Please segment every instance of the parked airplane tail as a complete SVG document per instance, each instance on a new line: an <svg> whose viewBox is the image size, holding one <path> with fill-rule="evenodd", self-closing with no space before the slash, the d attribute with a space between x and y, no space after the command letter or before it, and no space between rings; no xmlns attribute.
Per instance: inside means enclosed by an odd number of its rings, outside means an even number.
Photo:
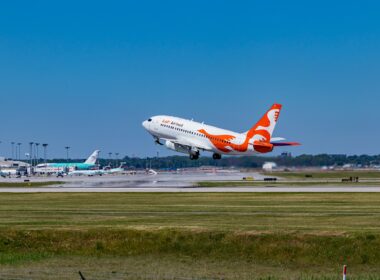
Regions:
<svg viewBox="0 0 380 280"><path fill-rule="evenodd" d="M96 164L96 162L98 158L100 152L99 150L95 150L91 155L85 162L85 164Z"/></svg>

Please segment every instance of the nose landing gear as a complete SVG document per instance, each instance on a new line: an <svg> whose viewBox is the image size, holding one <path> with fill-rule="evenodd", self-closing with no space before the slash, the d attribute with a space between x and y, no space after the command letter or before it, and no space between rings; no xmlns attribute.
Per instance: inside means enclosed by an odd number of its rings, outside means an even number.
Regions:
<svg viewBox="0 0 380 280"><path fill-rule="evenodd" d="M155 144L157 144L162 146L165 145L161 143L159 138L155 137L154 138Z"/></svg>

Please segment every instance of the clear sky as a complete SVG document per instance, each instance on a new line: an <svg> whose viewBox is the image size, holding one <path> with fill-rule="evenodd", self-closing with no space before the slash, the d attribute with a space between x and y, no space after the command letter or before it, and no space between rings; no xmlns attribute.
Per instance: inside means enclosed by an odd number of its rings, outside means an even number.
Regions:
<svg viewBox="0 0 380 280"><path fill-rule="evenodd" d="M0 8L0 115L1 119L0 154L10 156L10 141L22 142L25 151L27 141L49 142L49 156L65 157L64 145L71 146L72 157L85 157L96 148L102 149L104 155L109 152L140 156L155 155L158 150L163 155L169 154L165 149L154 145L152 139L141 127L141 122L152 115L167 114L190 118L237 131L247 131L273 102L283 103L284 107L275 135L302 142L304 146L290 149L294 154L311 153L379 154L380 133L379 124L380 82L380 5L377 1L136 1L1 1Z"/></svg>

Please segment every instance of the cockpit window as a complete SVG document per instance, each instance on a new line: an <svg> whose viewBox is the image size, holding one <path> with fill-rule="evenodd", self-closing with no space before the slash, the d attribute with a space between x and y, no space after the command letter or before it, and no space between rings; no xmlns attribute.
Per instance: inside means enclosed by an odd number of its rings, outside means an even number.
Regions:
<svg viewBox="0 0 380 280"><path fill-rule="evenodd" d="M152 122L152 121L151 117L149 120L148 118L148 122Z"/></svg>

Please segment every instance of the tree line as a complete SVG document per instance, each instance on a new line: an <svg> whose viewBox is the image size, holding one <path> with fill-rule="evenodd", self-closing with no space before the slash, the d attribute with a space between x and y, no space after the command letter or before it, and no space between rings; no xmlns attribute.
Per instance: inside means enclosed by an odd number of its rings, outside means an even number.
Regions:
<svg viewBox="0 0 380 280"><path fill-rule="evenodd" d="M176 156L145 158L136 158L126 157L121 160L126 166L136 168L172 169L183 168L207 166L228 167L253 168L260 168L266 162L275 162L277 165L287 167L312 167L335 166L342 166L346 164L351 164L357 166L367 166L380 165L380 155L373 156L365 155L337 155L322 154L318 155L302 155L294 157L288 156L265 157L261 156L255 156L229 157L225 157L220 160L214 160L210 157L202 157L198 160L195 161L191 160L186 156ZM99 163L104 164L111 161L106 159L102 159ZM112 164L116 164L113 160Z"/></svg>
<svg viewBox="0 0 380 280"><path fill-rule="evenodd" d="M197 160L191 160L186 156L151 157L146 158L132 157L125 157L122 159L117 160L113 159L99 159L98 162L101 166L106 166L110 165L114 167L119 166L122 162L126 166L132 169L143 169L147 168L160 169L172 169L196 167L206 166L227 167L252 168L260 168L266 162L275 162L278 166L289 167L312 167L335 166L342 166L346 164L351 164L357 166L369 166L380 165L380 155L332 155L328 154L312 155L303 154L295 157L289 156L276 156L274 157L260 156L224 157L220 160L214 160L210 157L202 157ZM66 162L66 159L52 159L47 162ZM83 159L71 159L70 162L83 162Z"/></svg>

